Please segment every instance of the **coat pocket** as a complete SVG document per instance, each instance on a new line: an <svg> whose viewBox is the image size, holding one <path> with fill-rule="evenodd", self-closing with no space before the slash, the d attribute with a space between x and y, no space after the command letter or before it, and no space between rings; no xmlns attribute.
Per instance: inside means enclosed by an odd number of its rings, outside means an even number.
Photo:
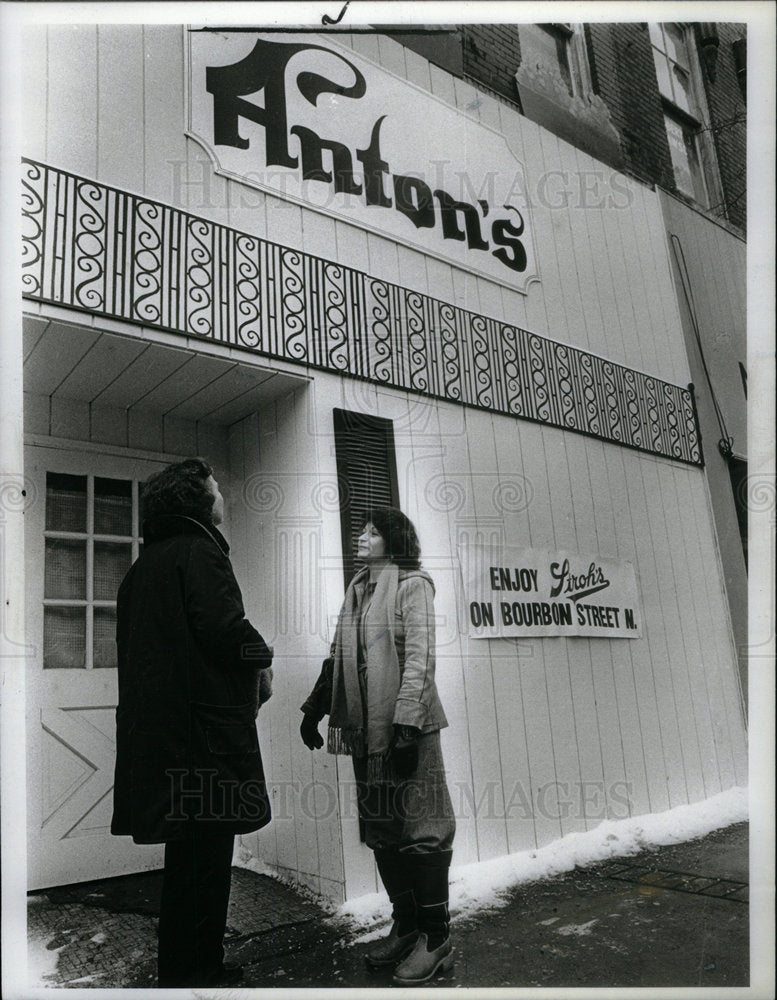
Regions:
<svg viewBox="0 0 777 1000"><path fill-rule="evenodd" d="M204 703L193 703L192 708L200 724L209 754L220 757L224 756L244 758L259 754L259 744L254 720L255 704L251 702L240 705L223 706Z"/></svg>
<svg viewBox="0 0 777 1000"><path fill-rule="evenodd" d="M198 816L204 821L218 821L224 830L231 829L235 832L249 832L260 828L269 822L270 812L256 727L254 721L255 705L253 701L238 705L218 705L196 702L190 703L192 728L191 747L192 774L203 786L203 805Z"/></svg>

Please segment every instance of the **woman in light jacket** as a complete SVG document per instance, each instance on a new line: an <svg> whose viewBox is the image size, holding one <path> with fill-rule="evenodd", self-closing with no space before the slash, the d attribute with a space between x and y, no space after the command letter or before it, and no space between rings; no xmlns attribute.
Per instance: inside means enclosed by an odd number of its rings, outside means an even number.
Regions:
<svg viewBox="0 0 777 1000"><path fill-rule="evenodd" d="M448 878L455 824L440 747L440 729L448 725L435 685L434 585L428 574L420 568L420 548L413 524L395 507L370 510L358 542L357 557L363 564L346 591L331 652L311 693L302 707L301 737L310 750L324 746L317 724L329 714L328 752L352 755L359 812L368 846L374 851L378 870L394 909L391 932L366 955L372 968L394 968L394 983L414 986L452 968L453 958L449 933Z"/></svg>

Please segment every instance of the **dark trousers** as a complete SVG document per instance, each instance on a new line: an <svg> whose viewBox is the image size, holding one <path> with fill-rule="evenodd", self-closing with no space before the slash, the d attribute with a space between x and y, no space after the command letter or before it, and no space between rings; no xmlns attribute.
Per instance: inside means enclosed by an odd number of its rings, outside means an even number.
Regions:
<svg viewBox="0 0 777 1000"><path fill-rule="evenodd" d="M419 758L417 769L413 775L393 785L368 785L366 758L352 757L356 787L358 813L364 828L366 845L373 850L395 850L411 854L432 854L451 851L456 827L453 807L446 781L439 731L424 734L418 741Z"/></svg>
<svg viewBox="0 0 777 1000"><path fill-rule="evenodd" d="M220 972L224 955L223 943L229 898L234 835L193 832L181 839L166 843L159 925L158 960L158 983L160 987L206 986Z"/></svg>

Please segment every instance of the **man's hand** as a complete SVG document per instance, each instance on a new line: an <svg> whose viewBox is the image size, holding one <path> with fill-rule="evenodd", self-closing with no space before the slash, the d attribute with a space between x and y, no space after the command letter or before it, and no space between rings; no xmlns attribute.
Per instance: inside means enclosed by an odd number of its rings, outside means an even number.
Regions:
<svg viewBox="0 0 777 1000"><path fill-rule="evenodd" d="M300 728L300 734L303 741L307 748L311 750L320 748L324 745L324 741L318 729L318 722L314 716L305 713Z"/></svg>

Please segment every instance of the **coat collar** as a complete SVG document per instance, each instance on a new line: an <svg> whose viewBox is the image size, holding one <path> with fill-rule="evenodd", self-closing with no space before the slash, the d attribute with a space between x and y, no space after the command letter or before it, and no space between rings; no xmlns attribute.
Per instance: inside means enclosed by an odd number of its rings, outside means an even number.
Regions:
<svg viewBox="0 0 777 1000"><path fill-rule="evenodd" d="M205 524L195 519L185 515L169 514L171 515L158 515L144 521L143 526L144 545L148 546L164 539L180 535L204 535L211 538L226 556L229 552L229 546L226 540L216 526L212 524Z"/></svg>
<svg viewBox="0 0 777 1000"><path fill-rule="evenodd" d="M430 575L424 569L404 569L400 568L398 571L398 582L402 582L413 577L421 577L430 583L434 592L435 588L434 583ZM369 568L365 565L353 576L350 584L357 592L364 588L369 581Z"/></svg>

